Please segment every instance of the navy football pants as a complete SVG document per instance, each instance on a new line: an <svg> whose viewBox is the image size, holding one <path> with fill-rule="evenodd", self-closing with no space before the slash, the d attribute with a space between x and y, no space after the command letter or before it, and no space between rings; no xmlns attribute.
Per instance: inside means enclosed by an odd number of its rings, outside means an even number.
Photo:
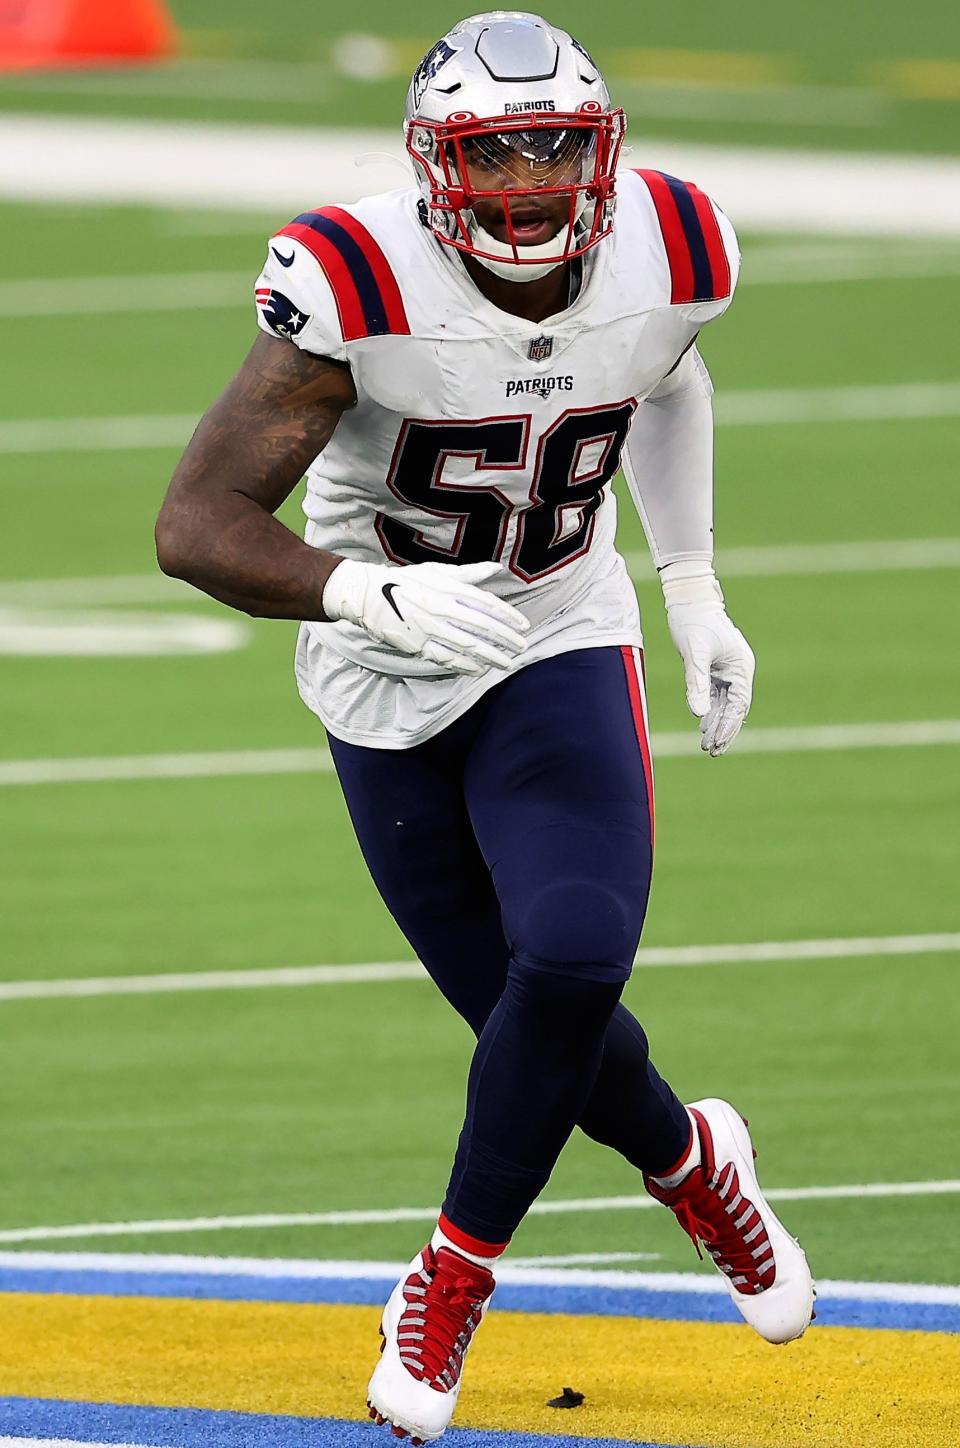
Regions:
<svg viewBox="0 0 960 1448"><path fill-rule="evenodd" d="M545 1184L575 1124L646 1171L663 1171L679 1157L688 1143L689 1125L683 1106L649 1061L646 1033L619 1000L633 962L645 913L652 866L652 793L636 649L590 648L529 665L496 686L462 717L422 745L403 751L357 747L330 737L331 751L363 854L384 902L436 984L478 1036L468 1082L466 1113L443 1211L455 1227L488 1243L507 1241Z"/></svg>

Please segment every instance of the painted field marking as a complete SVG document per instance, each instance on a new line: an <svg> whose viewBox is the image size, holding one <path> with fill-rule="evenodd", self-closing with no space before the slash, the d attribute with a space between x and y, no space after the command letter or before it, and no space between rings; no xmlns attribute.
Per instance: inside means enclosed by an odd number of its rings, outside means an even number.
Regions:
<svg viewBox="0 0 960 1448"><path fill-rule="evenodd" d="M86 1438L80 1439L65 1438L21 1437L0 1435L0 1445L4 1448L144 1448L144 1445L130 1443L102 1442Z"/></svg>
<svg viewBox="0 0 960 1448"><path fill-rule="evenodd" d="M517 1269L582 1266L596 1266L618 1262L645 1261L655 1261L662 1260L664 1254L652 1252L609 1252L607 1253L579 1253L560 1255L547 1255L512 1258L510 1265Z"/></svg>
<svg viewBox="0 0 960 1448"><path fill-rule="evenodd" d="M235 651L248 643L252 633L246 624L233 617L181 612L146 613L13 608L0 607L0 656L37 657L149 657L207 654Z"/></svg>
<svg viewBox="0 0 960 1448"><path fill-rule="evenodd" d="M720 577L772 577L796 575L830 575L835 573L939 570L960 567L960 537L921 539L900 539L743 546L718 550L716 565ZM0 607L104 606L203 601L207 597L185 582L154 572L145 574L23 579L0 581ZM622 552L632 574L651 579L655 572L647 550L629 550Z"/></svg>
<svg viewBox="0 0 960 1448"><path fill-rule="evenodd" d="M292 748L260 750L193 752L148 755L31 759L0 762L0 788L54 784L111 782L331 773L334 765L326 748ZM960 719L891 723L748 728L737 740L736 755L847 751L864 749L951 746L960 743ZM656 760L701 758L698 731L691 729L653 734L652 743Z"/></svg>
<svg viewBox="0 0 960 1448"><path fill-rule="evenodd" d="M218 271L37 279L0 283L0 309L8 317L34 318L52 316L161 311L186 311L246 307L253 314L253 285L255 278L253 270L246 272Z"/></svg>
<svg viewBox="0 0 960 1448"><path fill-rule="evenodd" d="M716 424L732 426L927 419L960 415L960 382L950 381L938 383L913 383L839 387L831 389L810 388L731 391L715 396ZM184 447L199 419L192 414L141 414L93 418L86 417L7 420L0 422L0 453L17 454L154 449Z"/></svg>
<svg viewBox="0 0 960 1448"><path fill-rule="evenodd" d="M396 981L428 981L428 974L419 962L399 961L228 970L160 973L125 976L85 977L50 980L0 981L0 1001L82 998L129 995L149 995L196 991L287 988ZM793 962L815 960L895 957L950 953L960 950L960 931L897 936L863 937L669 947L642 947L635 956L634 968L680 968L723 965Z"/></svg>
<svg viewBox="0 0 960 1448"><path fill-rule="evenodd" d="M107 1277L140 1274L194 1277L235 1277L264 1281L301 1280L392 1282L407 1268L407 1262L351 1259L253 1258L209 1255L97 1252L0 1251L0 1272L101 1273ZM724 1296L726 1285L714 1275L702 1272L629 1271L622 1269L563 1268L548 1265L548 1259L530 1259L531 1266L522 1259L507 1259L498 1264L497 1283L549 1287L590 1287ZM960 1305L960 1287L937 1284L831 1279L817 1279L818 1298L951 1306ZM637 1204L648 1209L658 1205L652 1198L642 1197ZM609 1254L625 1258L645 1254Z"/></svg>
<svg viewBox="0 0 960 1448"><path fill-rule="evenodd" d="M9 1228L0 1231L0 1242L7 1244L88 1238L167 1235L200 1232L298 1226L323 1227L436 1222L438 1206L310 1212L243 1214ZM229 1258L184 1255L0 1252L0 1266L68 1270L211 1272L277 1276L301 1275L357 1277L373 1264L350 1261L337 1263L291 1259ZM867 1183L767 1189L764 1195L773 1202L906 1198L960 1194L960 1179L886 1183ZM535 1201L527 1215L541 1216L652 1209L660 1204L646 1194ZM575 1281L566 1269L523 1269L553 1273L539 1280ZM655 1274L656 1279L665 1283L675 1277L701 1283L700 1274Z"/></svg>
<svg viewBox="0 0 960 1448"><path fill-rule="evenodd" d="M168 577L156 570L150 573L131 575L110 575L58 578L32 578L0 581L0 606L47 607L57 605L94 605L170 603L181 601L195 603L207 597L181 580Z"/></svg>
<svg viewBox="0 0 960 1448"><path fill-rule="evenodd" d="M824 239L801 242L746 246L738 286L767 285L825 284L883 280L907 280L960 275L960 253L956 246L917 239L883 242L843 238L833 241Z"/></svg>
<svg viewBox="0 0 960 1448"><path fill-rule="evenodd" d="M919 540L899 539L776 545L718 549L716 561L717 574L722 578L824 575L839 573L927 570L960 567L960 537ZM630 550L622 553L630 570L635 575L652 577L655 572L647 550Z"/></svg>
<svg viewBox="0 0 960 1448"><path fill-rule="evenodd" d="M160 448L183 448L199 421L198 414L178 414L12 420L0 422L0 453L15 453L133 450Z"/></svg>
<svg viewBox="0 0 960 1448"><path fill-rule="evenodd" d="M953 416L960 412L960 382L891 384L815 389L779 389L718 393L715 398L715 415L718 425L758 425L919 419Z"/></svg>
<svg viewBox="0 0 960 1448"><path fill-rule="evenodd" d="M305 176L315 193L347 202L410 182L409 165L397 130L344 130L301 127L206 124L22 113L0 116L0 195L14 199L137 204L261 210L275 206L278 214L295 215L303 206ZM912 236L960 236L960 162L953 158L722 146L659 141L648 159L673 175L696 176L699 185L719 197L742 230L826 234ZM377 157L368 166L357 167L360 152Z"/></svg>
<svg viewBox="0 0 960 1448"><path fill-rule="evenodd" d="M7 318L123 313L241 309L252 310L253 269L245 271L218 270L18 279L0 283L0 311ZM960 249L933 243L909 240L900 245L850 241L758 246L747 250L739 285L787 285L934 278L960 275ZM265 215L262 222L264 240L271 232L271 219Z"/></svg>

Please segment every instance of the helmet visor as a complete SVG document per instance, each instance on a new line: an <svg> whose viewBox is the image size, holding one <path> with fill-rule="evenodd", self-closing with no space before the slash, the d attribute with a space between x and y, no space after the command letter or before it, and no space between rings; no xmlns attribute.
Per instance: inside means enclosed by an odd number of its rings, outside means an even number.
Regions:
<svg viewBox="0 0 960 1448"><path fill-rule="evenodd" d="M596 131L588 128L539 126L534 130L486 131L462 139L462 180L467 190L474 192L574 187L589 184L593 179L596 161L597 141Z"/></svg>

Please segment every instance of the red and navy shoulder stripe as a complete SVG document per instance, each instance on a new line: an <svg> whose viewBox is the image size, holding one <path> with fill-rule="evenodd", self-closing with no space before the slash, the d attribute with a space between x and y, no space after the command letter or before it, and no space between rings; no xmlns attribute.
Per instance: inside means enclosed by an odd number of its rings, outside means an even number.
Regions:
<svg viewBox="0 0 960 1448"><path fill-rule="evenodd" d="M671 273L671 304L719 300L731 295L730 266L712 203L708 197L694 185L658 171L636 170L648 187L657 213Z"/></svg>
<svg viewBox="0 0 960 1448"><path fill-rule="evenodd" d="M388 261L374 237L352 214L340 207L330 206L301 214L278 234L298 241L311 251L323 269L336 301L344 342L377 335L409 334L410 330L399 288Z"/></svg>

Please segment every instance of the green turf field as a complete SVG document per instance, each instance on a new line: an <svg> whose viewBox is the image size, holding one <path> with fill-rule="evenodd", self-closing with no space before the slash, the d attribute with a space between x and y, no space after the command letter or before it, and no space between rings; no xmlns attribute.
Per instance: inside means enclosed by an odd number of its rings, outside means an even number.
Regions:
<svg viewBox="0 0 960 1448"><path fill-rule="evenodd" d="M402 960L411 954L369 884L330 772L47 784L8 783L2 767L29 761L321 747L323 733L295 696L292 625L240 619L231 651L118 656L40 653L26 625L215 623L228 611L156 574L152 524L178 446L71 446L69 420L177 418L196 417L234 370L255 332L249 291L276 215L2 203L6 288L25 282L75 301L7 315L0 423L0 699L0 982ZM719 426L717 538L728 603L759 656L752 731L960 720L956 661L959 414L942 385L958 386L960 271L955 245L745 236L744 284L732 313L703 340L720 397L865 388L875 417ZM425 980L134 996L0 1000L0 1231L63 1224L423 1206L440 1200L459 1123L471 1039ZM752 1119L766 1185L788 1188L936 1181L955 1176L957 954L943 953L638 969L625 998L648 1027L659 1066L683 1095L728 1094ZM645 947L957 932L958 773L956 744L662 757L658 765L658 861ZM931 1L908 12L883 5L868 28L824 4L807 10L800 36L791 11L750 4L731 14L697 3L684 30L662 9L631 28L616 5L581 23L569 3L553 7L633 87L635 131L750 143L955 152L960 95L957 20ZM297 3L266 34L252 5L180 2L187 56L164 71L3 79L0 108L228 120L391 124L400 108L399 73L452 13L428 4L412 20L382 2L365 7L361 29L392 38L381 80L352 81L329 60L350 16L304 31ZM801 1199L782 1208L821 1277L959 1283L960 1261L948 1248L957 1197L947 1194ZM381 1223L127 1234L73 1244L107 1249L363 1259L399 1257L421 1245L421 1225ZM516 1241L523 1255L635 1251L666 1271L695 1266L691 1246L666 1213L613 1211L532 1216ZM188 275L212 273L224 305L82 310L83 278ZM654 732L694 731L653 581L638 567ZM625 1164L576 1134L546 1193L552 1199L636 1194L641 1184ZM865 546L920 540L898 567L864 565ZM68 419L47 445L11 424ZM622 547L639 554L643 535L625 500ZM891 390L905 383L927 388L912 418ZM833 545L850 544L860 562L851 572L830 561ZM785 545L805 545L805 572L783 564ZM416 1042L420 1070L400 1071Z"/></svg>
<svg viewBox="0 0 960 1448"><path fill-rule="evenodd" d="M556 0L547 13L590 47L610 78L612 94L631 112L635 133L772 145L949 153L960 145L960 21L943 0L921 0L909 8L882 0L865 14L820 0L803 7L802 22L794 8L751 1L731 8L694 0L677 13L667 6L638 9L622 0L588 10L570 0ZM462 8L431 0L412 8L371 0L360 11L290 0L268 22L255 0L172 0L170 7L180 29L180 53L157 70L0 76L0 109L311 125L397 124L408 75L432 41L461 17Z"/></svg>
<svg viewBox="0 0 960 1448"><path fill-rule="evenodd" d="M115 999L3 1002L1 1226L427 1205L440 1197L460 1111L470 1040L427 983L390 983ZM3 977L16 979L402 959L410 954L367 882L332 775L8 786L2 793ZM639 970L627 996L650 1030L661 1066L685 1094L728 1093L752 1114L768 1184L790 1186L931 1180L946 1175L942 1145L952 1130L956 1030L955 956ZM954 747L663 759L658 769L659 859L646 945L925 933L956 929L957 782ZM729 602L760 657L754 727L952 719L960 703L949 664L955 642L955 570L916 567L897 571L730 577ZM291 683L292 626L246 620L247 646L211 656L4 658L4 759L296 747L323 742ZM959 423L950 418L720 428L718 534L721 548L951 537L960 533L954 485ZM956 344L940 324L960 293L960 280L935 274L910 280L744 287L736 307L705 343L720 391L950 381L957 376ZM7 418L198 413L238 361L253 331L246 299L222 310L10 318L6 340L17 365L3 396ZM69 452L4 453L4 581L127 578L154 591L135 611L225 616L216 605L152 579L151 520L176 457L175 448ZM264 229L251 218L231 236L198 239L198 218L158 211L69 211L70 250L52 245L43 208L4 207L12 277L100 275L118 254L126 272L257 271ZM788 1212L821 1275L958 1281L960 1268L942 1248L954 1199L799 1201ZM273 1228L106 1240L118 1248L349 1257L402 1255L421 1232L417 1226ZM688 1243L661 1214L607 1213L531 1218L517 1247L526 1253L644 1251L670 1269L692 1264ZM638 1181L624 1164L579 1137L570 1143L549 1190L556 1198L631 1193ZM654 729L690 728L654 585L643 579ZM412 1040L430 1043L417 1078L398 1072ZM777 245L746 238L747 273ZM624 547L641 548L639 525L624 508ZM49 592L48 606L70 612L70 594Z"/></svg>

